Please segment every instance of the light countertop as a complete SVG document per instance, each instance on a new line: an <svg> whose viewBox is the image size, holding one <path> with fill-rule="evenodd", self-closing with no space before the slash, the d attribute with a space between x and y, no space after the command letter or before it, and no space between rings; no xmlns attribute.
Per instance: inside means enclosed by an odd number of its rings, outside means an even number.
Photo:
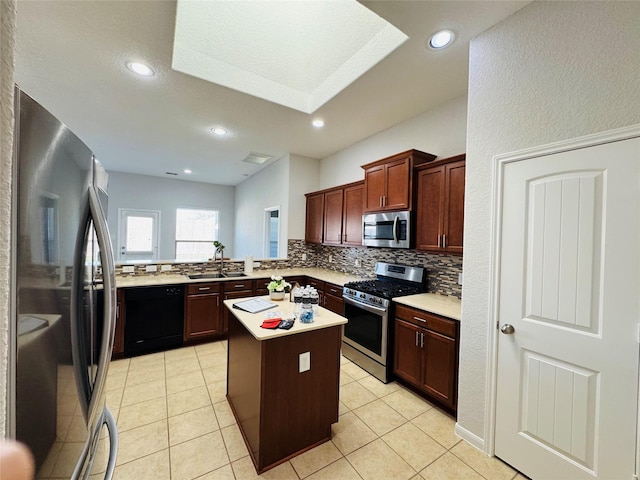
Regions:
<svg viewBox="0 0 640 480"><path fill-rule="evenodd" d="M256 339L261 341L294 334L307 332L320 329L341 325L347 323L347 319L322 307L319 307L319 314L315 316L312 323L302 323L296 320L292 328L288 330L280 329L264 329L260 327L263 321L273 315L284 318L292 317L294 305L286 299L281 301L273 301L277 306L267 310L253 314L233 307L233 304L251 298L260 298L270 302L268 295L263 297L250 297L246 298L225 300L224 304Z"/></svg>
<svg viewBox="0 0 640 480"><path fill-rule="evenodd" d="M243 280L268 279L273 275L281 275L286 281L289 277L305 275L312 277L318 280L327 282L341 286L348 282L362 280L365 278L331 270L316 268L291 268L289 269L257 270L240 277L229 277L198 279L190 279L188 276L180 274L169 274L126 276L116 276L116 287L129 287L163 285L195 283Z"/></svg>
<svg viewBox="0 0 640 480"><path fill-rule="evenodd" d="M420 294L394 298L395 303L404 305L440 315L457 320L461 320L461 300L455 297L429 293Z"/></svg>

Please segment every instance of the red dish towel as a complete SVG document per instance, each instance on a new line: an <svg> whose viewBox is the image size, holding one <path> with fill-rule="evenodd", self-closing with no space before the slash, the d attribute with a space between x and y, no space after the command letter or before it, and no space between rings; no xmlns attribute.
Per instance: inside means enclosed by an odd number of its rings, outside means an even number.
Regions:
<svg viewBox="0 0 640 480"><path fill-rule="evenodd" d="M280 318L269 318L271 319L264 320L261 326L263 328L269 329L273 329L277 328L280 323L282 319Z"/></svg>

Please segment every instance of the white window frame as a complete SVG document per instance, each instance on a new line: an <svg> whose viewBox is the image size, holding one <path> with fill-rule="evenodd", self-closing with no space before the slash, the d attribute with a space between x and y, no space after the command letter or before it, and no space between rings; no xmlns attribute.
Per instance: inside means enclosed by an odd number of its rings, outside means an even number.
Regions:
<svg viewBox="0 0 640 480"><path fill-rule="evenodd" d="M145 257L144 260L158 260L160 223L160 216L161 212L156 210L151 210L131 208L118 208L118 249L117 256L119 261L138 260L142 258L130 258L133 257ZM149 217L153 219L152 249L149 251L134 251L126 249L126 229L124 226L125 217L130 215L131 216Z"/></svg>
<svg viewBox="0 0 640 480"><path fill-rule="evenodd" d="M174 255L176 260L182 260L186 261L191 260L204 260L204 257L199 259L191 258L182 258L178 257L178 243L204 243L211 244L213 251L213 242L220 239L221 212L220 209L212 207L205 207L181 206L177 206L175 215L176 225L174 235ZM217 224L216 228L217 234L217 238L202 240L196 240L192 239L188 240L177 238L178 226L178 210L197 210L213 212L217 212Z"/></svg>

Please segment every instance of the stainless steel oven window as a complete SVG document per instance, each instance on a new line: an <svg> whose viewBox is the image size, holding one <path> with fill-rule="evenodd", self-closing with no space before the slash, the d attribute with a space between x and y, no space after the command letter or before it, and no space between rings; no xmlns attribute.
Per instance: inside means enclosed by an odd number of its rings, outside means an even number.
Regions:
<svg viewBox="0 0 640 480"><path fill-rule="evenodd" d="M344 330L344 342L382 364L386 366L387 360L388 311L387 309L361 303L348 298L344 298L345 308L345 316L348 320Z"/></svg>

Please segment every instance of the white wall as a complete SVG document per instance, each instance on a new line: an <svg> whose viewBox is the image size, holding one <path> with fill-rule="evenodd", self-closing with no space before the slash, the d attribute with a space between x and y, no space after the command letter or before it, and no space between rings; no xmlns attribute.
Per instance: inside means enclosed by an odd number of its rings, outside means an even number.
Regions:
<svg viewBox="0 0 640 480"><path fill-rule="evenodd" d="M255 259L263 258L265 254L264 248L265 240L265 208L280 206L280 252L279 257L286 257L287 236L288 232L289 201L290 161L289 155L285 155L272 164L236 186L235 205L236 212L234 257L241 259L251 254Z"/></svg>
<svg viewBox="0 0 640 480"><path fill-rule="evenodd" d="M320 169L320 160L300 156L290 155L290 164L289 197L288 239L304 239L305 233L306 209L306 199L305 194L319 189Z"/></svg>
<svg viewBox="0 0 640 480"><path fill-rule="evenodd" d="M487 368L487 335L494 322L488 317L490 262L492 159L494 155L619 127L640 123L640 2L534 2L471 41L468 115L465 222L464 282L462 300L461 345L458 416L458 425L482 439L485 435L485 395Z"/></svg>
<svg viewBox="0 0 640 480"><path fill-rule="evenodd" d="M394 126L322 159L321 164L319 189L327 188L364 179L363 165L412 148L430 153L442 158L464 153L466 149L467 108L467 97L465 96L445 103L418 116Z"/></svg>
<svg viewBox="0 0 640 480"><path fill-rule="evenodd" d="M159 260L170 260L175 258L175 228L177 207L215 208L220 211L220 240L226 247L224 256L233 256L234 230L235 187L141 175L113 172L109 172L109 187L108 223L114 249L118 248L117 238L118 232L118 208L127 208L160 211Z"/></svg>

